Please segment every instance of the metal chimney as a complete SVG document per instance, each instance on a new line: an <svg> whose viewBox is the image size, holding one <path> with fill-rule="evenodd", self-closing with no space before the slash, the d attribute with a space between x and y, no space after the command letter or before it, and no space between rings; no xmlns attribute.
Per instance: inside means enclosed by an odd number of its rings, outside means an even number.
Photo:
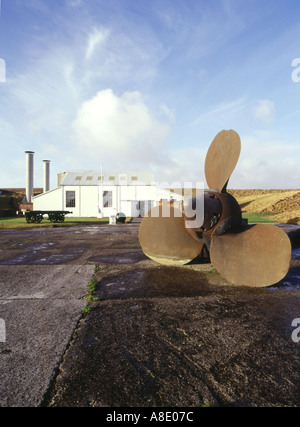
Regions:
<svg viewBox="0 0 300 427"><path fill-rule="evenodd" d="M44 193L50 190L50 160L43 160L44 164L44 184L43 191Z"/></svg>
<svg viewBox="0 0 300 427"><path fill-rule="evenodd" d="M33 158L35 153L31 151L27 151L25 152L26 156L26 199L27 203L32 203L33 191L33 186L34 166Z"/></svg>

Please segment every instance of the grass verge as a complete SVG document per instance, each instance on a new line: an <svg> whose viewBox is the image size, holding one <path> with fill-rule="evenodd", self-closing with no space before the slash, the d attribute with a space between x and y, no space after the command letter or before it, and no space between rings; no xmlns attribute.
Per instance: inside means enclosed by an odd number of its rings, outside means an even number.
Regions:
<svg viewBox="0 0 300 427"><path fill-rule="evenodd" d="M87 286L88 290L88 292L84 298L87 302L87 303L82 309L82 311L83 315L87 315L91 310L92 309L91 305L92 303L100 301L100 299L99 298L95 296L95 292L97 289L99 284L96 277L99 270L99 266L97 264L94 269L94 272L92 278L88 284Z"/></svg>
<svg viewBox="0 0 300 427"><path fill-rule="evenodd" d="M242 217L249 220L247 221L250 223L272 223L277 222L272 216L271 214L267 213L257 213L253 212L255 213L243 213Z"/></svg>
<svg viewBox="0 0 300 427"><path fill-rule="evenodd" d="M27 223L25 217L10 217L0 218L0 229L15 229L26 228L49 227L67 227L80 225L105 224L109 224L109 218L81 217L65 217L65 221L62 223L53 223L45 216L41 223ZM257 213L243 213L243 218L248 219L248 223L271 223L278 222L273 218L273 214L265 213ZM128 223L133 218L127 217L125 222Z"/></svg>
<svg viewBox="0 0 300 427"><path fill-rule="evenodd" d="M39 227L67 227L79 225L105 224L109 224L109 217L103 218L79 217L65 217L65 221L62 223L53 223L45 216L41 223L27 223L25 217L10 217L0 218L0 230L3 229L36 228ZM126 223L132 219L130 217L126 218Z"/></svg>

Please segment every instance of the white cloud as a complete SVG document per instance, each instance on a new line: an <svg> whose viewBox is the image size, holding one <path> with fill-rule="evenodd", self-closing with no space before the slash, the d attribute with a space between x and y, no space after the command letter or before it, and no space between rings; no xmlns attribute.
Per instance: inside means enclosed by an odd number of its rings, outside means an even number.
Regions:
<svg viewBox="0 0 300 427"><path fill-rule="evenodd" d="M83 1L81 0L67 0L67 5L71 7L75 7L73 8L79 7L83 5Z"/></svg>
<svg viewBox="0 0 300 427"><path fill-rule="evenodd" d="M188 182L192 184L189 186L195 187L199 183L205 183L204 164L206 154L209 144L205 148L194 147L185 147L177 149L169 150L168 153L170 160L160 167L159 171L161 176L170 183L178 181L183 185Z"/></svg>
<svg viewBox="0 0 300 427"><path fill-rule="evenodd" d="M160 108L162 112L165 116L169 120L171 124L175 124L176 122L176 113L175 109L171 109L167 106L164 104L163 103L160 107Z"/></svg>
<svg viewBox="0 0 300 427"><path fill-rule="evenodd" d="M300 176L299 163L298 159L299 153L299 148L296 142L292 143L272 132L255 132L254 134L241 136L242 147L240 159L229 183L229 188L299 188Z"/></svg>
<svg viewBox="0 0 300 427"><path fill-rule="evenodd" d="M274 102L267 99L263 99L265 100L260 100L253 110L254 118L260 121L264 124L268 125L273 123L275 119L275 106Z"/></svg>
<svg viewBox="0 0 300 427"><path fill-rule="evenodd" d="M92 98L82 104L72 125L77 149L81 154L88 157L98 164L102 161L107 167L127 169L133 167L140 170L149 169L150 165L161 163L164 146L170 131L170 124L160 121L149 110L139 92L126 92L119 97L110 89L100 91Z"/></svg>
<svg viewBox="0 0 300 427"><path fill-rule="evenodd" d="M299 147L296 141L293 143L279 136L274 132L255 132L252 134L246 135L240 134L241 140L241 154L235 169L232 174L229 181L228 188L242 189L265 188L299 188L300 177L299 160ZM183 182L190 181L194 185L198 182L204 182L207 188L204 170L205 158L211 141L202 142L198 147L187 147L169 151L168 155L172 163L167 163L159 168L159 172L163 179L169 182L178 181Z"/></svg>
<svg viewBox="0 0 300 427"><path fill-rule="evenodd" d="M88 43L88 45L86 51L86 59L90 59L94 54L97 48L105 43L108 38L110 34L110 32L108 29L104 29L94 28L93 32L89 34Z"/></svg>

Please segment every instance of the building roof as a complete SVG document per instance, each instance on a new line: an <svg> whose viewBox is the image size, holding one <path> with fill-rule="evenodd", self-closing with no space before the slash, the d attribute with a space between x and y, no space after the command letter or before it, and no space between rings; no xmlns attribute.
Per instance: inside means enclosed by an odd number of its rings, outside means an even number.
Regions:
<svg viewBox="0 0 300 427"><path fill-rule="evenodd" d="M103 176L101 176L101 172L97 171L74 171L70 172L67 172L60 185L67 186L98 186L102 184L107 186L108 185L154 185L154 177L153 173L149 172L111 172L103 171Z"/></svg>

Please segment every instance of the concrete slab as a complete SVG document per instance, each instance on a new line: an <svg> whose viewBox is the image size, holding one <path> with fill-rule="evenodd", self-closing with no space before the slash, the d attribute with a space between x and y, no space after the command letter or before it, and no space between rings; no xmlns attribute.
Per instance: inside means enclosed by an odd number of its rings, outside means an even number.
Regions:
<svg viewBox="0 0 300 427"><path fill-rule="evenodd" d="M266 290L223 288L223 293L216 287L213 292L189 297L173 297L170 291L168 297L161 296L141 298L127 297L124 290L122 299L107 299L100 303L82 323L62 364L48 403L52 407L175 407L197 407L207 404L218 406L299 406L299 374L300 362L298 345L291 340L291 319L298 315L300 296L287 295L283 298ZM167 296L170 282L165 286L158 280Z"/></svg>
<svg viewBox="0 0 300 427"><path fill-rule="evenodd" d="M282 281L267 289L254 289L230 285L217 273L209 262L196 262L181 268L163 267L144 257L138 241L139 222L125 225L110 225L14 230L0 230L0 406L85 406L142 405L199 406L207 402L222 406L296 406L299 402L300 343L292 340L293 320L300 317L300 262L298 250L294 248L290 271ZM94 271L95 263L99 266L97 295L101 300L86 318L81 319L81 309L87 302L82 299Z"/></svg>
<svg viewBox="0 0 300 427"><path fill-rule="evenodd" d="M86 286L94 271L94 265L27 266L23 265L8 266L0 266L0 318L5 321L6 335L6 341L0 343L0 407L34 407L40 404L47 390L81 316L81 311L86 302L82 299L86 293Z"/></svg>

